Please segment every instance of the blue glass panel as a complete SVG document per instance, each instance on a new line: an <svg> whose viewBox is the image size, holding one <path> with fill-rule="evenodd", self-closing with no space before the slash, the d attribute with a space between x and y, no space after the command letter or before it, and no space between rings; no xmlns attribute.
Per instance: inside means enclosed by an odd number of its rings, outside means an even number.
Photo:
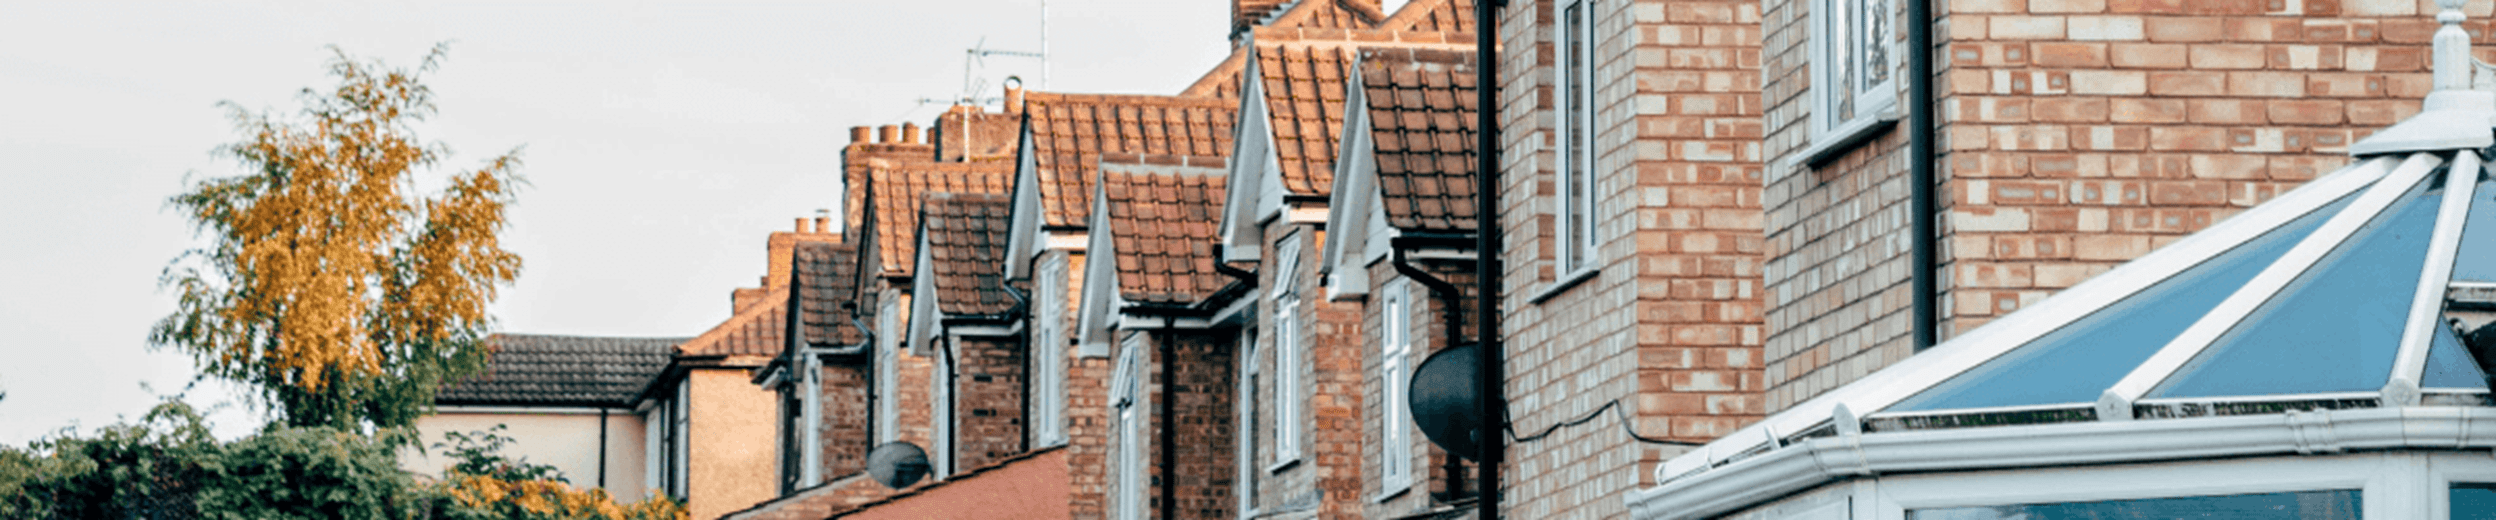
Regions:
<svg viewBox="0 0 2496 520"><path fill-rule="evenodd" d="M2482 483L2453 483L2448 491L2450 519L2457 520L2496 519L2496 484Z"/></svg>
<svg viewBox="0 0 2496 520"><path fill-rule="evenodd" d="M2362 493L2357 489L2316 491L2039 504L1921 509L1907 511L1909 520L2087 520L2132 519L2354 520L2362 517ZM2463 518L2456 507L2454 519Z"/></svg>
<svg viewBox="0 0 2496 520"><path fill-rule="evenodd" d="M2420 383L2421 388L2458 388L2484 391L2488 389L2484 373L2461 344L2457 333L2448 325L2438 323L2433 326L2434 334Z"/></svg>
<svg viewBox="0 0 2496 520"><path fill-rule="evenodd" d="M2453 279L2459 281L2496 282L2496 179L2482 179L2475 192L2454 269Z"/></svg>
<svg viewBox="0 0 2496 520"><path fill-rule="evenodd" d="M2263 304L2152 392L2149 397L2212 397L2376 391L2386 383L2419 278L2442 190L2429 188L2437 183L2422 181Z"/></svg>
<svg viewBox="0 0 2496 520"><path fill-rule="evenodd" d="M2265 233L2219 255L1967 371L1887 409L1891 411L1921 411L2070 403L2089 403L2248 280L2341 209L2354 197L2345 197Z"/></svg>

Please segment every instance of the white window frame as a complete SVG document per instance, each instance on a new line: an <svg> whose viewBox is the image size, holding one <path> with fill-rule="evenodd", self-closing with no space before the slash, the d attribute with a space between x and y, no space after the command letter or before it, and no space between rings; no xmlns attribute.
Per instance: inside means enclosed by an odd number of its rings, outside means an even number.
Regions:
<svg viewBox="0 0 2496 520"><path fill-rule="evenodd" d="M2396 496L2427 490L2432 456L2437 464L2445 463L2440 456L2415 453L2373 452L2341 455L2272 457L2109 466L2092 466L1890 476L1881 478L1869 487L1876 500L1858 500L1858 518L1905 520L1910 510L1996 505L2057 503L2346 489L2361 490L2363 519L2423 518L2432 500ZM2436 497L2444 494L2441 487L2432 489ZM1869 512L1860 507L1866 503L1875 507Z"/></svg>
<svg viewBox="0 0 2496 520"><path fill-rule="evenodd" d="M1556 10L1560 17L1555 26L1555 79L1556 175L1554 204L1558 215L1554 248L1557 270L1564 280L1572 280L1592 269L1596 231L1595 199L1598 195L1594 172L1594 114L1593 33L1595 0L1564 0Z"/></svg>
<svg viewBox="0 0 2496 520"><path fill-rule="evenodd" d="M1379 499L1383 500L1409 489L1415 480L1412 476L1412 446L1407 406L1409 359L1413 338L1418 335L1412 319L1413 302L1409 283L1399 280L1388 285L1381 298L1381 359L1379 367L1382 387L1381 419L1381 489Z"/></svg>
<svg viewBox="0 0 2496 520"><path fill-rule="evenodd" d="M955 423L958 419L954 406L954 381L951 375L955 370L952 350L951 335L940 333L926 339L935 342L948 342L944 347L935 349L934 366L929 378L932 433L930 458L934 476L937 480L945 480L954 473L955 453Z"/></svg>
<svg viewBox="0 0 2496 520"><path fill-rule="evenodd" d="M1117 495L1114 499L1115 513L1119 519L1141 519L1145 517L1143 504L1145 473L1142 438L1145 434L1143 425L1149 417L1146 410L1148 395L1139 389L1143 371L1138 356L1145 343L1139 335L1125 341L1114 369L1111 387L1113 404L1117 409L1120 432L1117 462L1119 469Z"/></svg>
<svg viewBox="0 0 2496 520"><path fill-rule="evenodd" d="M876 318L875 348L876 366L876 408L873 420L875 429L875 445L899 441L899 400L898 370L899 345L895 331L898 327L897 305L888 301L882 307Z"/></svg>
<svg viewBox="0 0 2496 520"><path fill-rule="evenodd" d="M690 446L690 420L689 389L692 379L688 377L677 382L677 391L672 403L671 426L675 434L670 438L673 453L669 465L670 495L681 499L689 497L689 459L692 453Z"/></svg>
<svg viewBox="0 0 2496 520"><path fill-rule="evenodd" d="M1236 395L1244 397L1237 400L1237 420L1235 424L1235 434L1238 439L1236 459L1236 486L1234 495L1237 502L1236 512L1240 518L1253 517L1258 483L1255 464L1257 460L1258 388L1260 372L1257 356L1257 330L1253 325L1240 328L1239 344L1249 349L1247 355L1239 356L1239 374Z"/></svg>
<svg viewBox="0 0 2496 520"><path fill-rule="evenodd" d="M1302 301L1299 294L1297 278L1300 270L1302 235L1295 234L1279 242L1276 247L1275 296L1273 320L1275 349L1275 416L1274 421L1275 457L1268 471L1278 472L1299 460L1301 454L1301 410L1306 393L1301 390L1299 361L1306 357L1302 351L1299 307Z"/></svg>
<svg viewBox="0 0 2496 520"><path fill-rule="evenodd" d="M1897 120L1897 65L1902 50L1897 38L1895 0L1815 0L1814 13L1830 16L1814 16L1810 24L1811 87L1806 91L1811 110L1814 149L1854 140L1860 134L1882 128L1878 123Z"/></svg>
<svg viewBox="0 0 2496 520"><path fill-rule="evenodd" d="M653 405L643 415L645 435L644 480L644 489L636 495L645 496L652 492L664 492L667 488L666 473L663 465L668 462L667 455L673 447L666 443L668 433L666 429L673 423L667 415L672 408L672 403L663 399Z"/></svg>
<svg viewBox="0 0 2496 520"><path fill-rule="evenodd" d="M1036 344L1032 350L1032 367L1033 409L1031 444L1034 448L1061 445L1066 442L1062 424L1063 406L1065 349L1070 342L1063 334L1064 329L1062 316L1044 315L1036 319L1038 331L1032 336ZM1043 290L1036 301L1053 303L1065 301L1053 290ZM1053 289L1057 284L1041 284ZM1062 305L1049 305L1061 309Z"/></svg>

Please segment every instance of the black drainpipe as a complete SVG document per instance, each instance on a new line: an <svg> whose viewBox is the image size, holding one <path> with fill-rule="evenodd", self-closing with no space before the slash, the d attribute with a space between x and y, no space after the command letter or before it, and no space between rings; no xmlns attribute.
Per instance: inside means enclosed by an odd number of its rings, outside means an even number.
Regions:
<svg viewBox="0 0 2496 520"><path fill-rule="evenodd" d="M1498 65L1495 35L1499 32L1497 7L1504 6L1505 0L1476 0L1475 5L1477 60L1475 69L1477 90L1476 197L1477 312L1480 322L1477 353L1479 399L1477 415L1481 425L1477 431L1478 509L1480 519L1492 520L1500 517L1500 471L1504 449L1505 411L1498 304L1501 267L1497 261L1500 248L1497 199L1498 177Z"/></svg>
<svg viewBox="0 0 2496 520"><path fill-rule="evenodd" d="M1162 473L1158 487L1161 495L1159 519L1177 519L1176 488L1179 482L1177 469L1175 419L1175 360L1171 337L1175 336L1174 316L1164 315L1163 337L1154 342L1160 357L1159 362L1154 364L1160 367L1158 380L1160 395L1155 404L1160 408L1156 423L1159 428L1160 466Z"/></svg>
<svg viewBox="0 0 2496 520"><path fill-rule="evenodd" d="M602 405L599 409L599 442L598 485L602 490L608 487L606 478L609 452L608 444L609 440L608 424L609 420L609 409Z"/></svg>
<svg viewBox="0 0 2496 520"><path fill-rule="evenodd" d="M1936 165L1934 106L1934 75L1931 0L1909 0L1906 6L1908 53L1909 102L1910 230L1911 236L1913 339L1914 350L1921 351L1938 343L1937 283L1935 279L1937 230L1934 215L1935 209Z"/></svg>

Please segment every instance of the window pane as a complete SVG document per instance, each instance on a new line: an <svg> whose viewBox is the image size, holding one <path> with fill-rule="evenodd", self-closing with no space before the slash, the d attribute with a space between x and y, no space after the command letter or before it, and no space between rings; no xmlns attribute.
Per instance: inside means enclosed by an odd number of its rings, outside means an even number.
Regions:
<svg viewBox="0 0 2496 520"><path fill-rule="evenodd" d="M2229 295L2229 290L2244 284L2348 203L2354 197L2344 197L2141 291L2105 307L1891 407L1889 411L1921 411L2067 403L2089 403Z"/></svg>
<svg viewBox="0 0 2496 520"><path fill-rule="evenodd" d="M1889 56L1888 52L1893 36L1890 31L1891 14L1888 1L1883 0L1863 0L1862 8L1854 13L1854 19L1861 21L1860 38L1850 40L1862 46L1860 58L1855 67L1862 79L1855 89L1856 93L1869 92L1876 86L1887 81L1890 73L1888 66Z"/></svg>
<svg viewBox="0 0 2496 520"><path fill-rule="evenodd" d="M2085 502L1988 506L1912 510L1907 513L1910 520L2081 520L2144 519L2352 520L2361 518L2362 499L2360 490L2318 491Z"/></svg>
<svg viewBox="0 0 2496 520"><path fill-rule="evenodd" d="M1590 209L1592 194L1586 181L1591 129L1589 114L1591 90L1586 70L1590 65L1590 46L1584 36L1588 34L1586 1L1569 3L1562 18L1559 52L1561 56L1561 128L1560 188L1564 193L1562 224L1561 266L1564 271L1572 271L1583 265L1591 228Z"/></svg>
<svg viewBox="0 0 2496 520"><path fill-rule="evenodd" d="M2442 189L2428 189L2435 183L2423 181L2272 297L2149 394L2153 397L2206 397L2379 391L2387 380L2423 265Z"/></svg>
<svg viewBox="0 0 2496 520"><path fill-rule="evenodd" d="M2435 332L2420 384L2421 388L2455 388L2486 391L2488 387L2485 375L2476 362L2461 345L2458 336L2450 326L2438 324L2432 328Z"/></svg>
<svg viewBox="0 0 2496 520"><path fill-rule="evenodd" d="M2459 249L2452 279L2456 281L2496 282L2496 179L2486 179L2479 182L2474 195L2463 238Z"/></svg>
<svg viewBox="0 0 2496 520"><path fill-rule="evenodd" d="M2450 518L2454 520L2485 519L2496 519L2496 483L2457 483L2452 484L2448 492Z"/></svg>

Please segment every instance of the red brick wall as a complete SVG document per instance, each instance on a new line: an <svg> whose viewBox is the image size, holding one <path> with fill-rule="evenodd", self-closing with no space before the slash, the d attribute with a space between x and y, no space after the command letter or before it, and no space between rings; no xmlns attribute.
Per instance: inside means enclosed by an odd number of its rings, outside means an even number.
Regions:
<svg viewBox="0 0 2496 520"><path fill-rule="evenodd" d="M1112 344L1112 360L1124 349L1136 345L1155 350L1144 354L1137 388L1148 396L1142 416L1149 417L1148 437L1139 441L1147 473L1144 503L1147 518L1161 518L1162 491L1158 486L1175 486L1177 519L1229 520L1235 517L1236 498L1231 494L1236 476L1234 435L1233 368L1235 364L1236 330L1209 330L1145 331L1146 339L1140 342L1117 341ZM1161 464L1160 434L1173 429L1176 466ZM1107 477L1115 480L1117 467L1114 454L1104 461ZM1173 385L1165 388L1161 383L1163 370L1172 371ZM1160 415L1165 402L1176 412L1170 416ZM1103 439L1115 443L1118 432L1113 428Z"/></svg>
<svg viewBox="0 0 2496 520"><path fill-rule="evenodd" d="M1471 495L1477 486L1473 485L1472 465L1430 443L1412 423L1390 424L1385 421L1386 407L1406 407L1407 402L1386 400L1384 377L1410 377L1410 371L1432 353L1453 346L1447 330L1444 300L1425 286L1414 282L1410 288L1412 332L1404 374L1381 373L1382 358L1384 306L1376 304L1388 285L1410 283L1387 261L1380 261L1367 267L1374 286L1362 301L1364 326L1363 373L1364 461L1364 482L1361 498L1367 499L1390 491L1382 487L1385 450L1384 428L1406 428L1407 453L1414 457L1409 463L1414 487L1402 495L1368 504L1364 515L1369 518L1387 518L1407 514L1435 504ZM1471 342L1477 322L1472 316L1474 277L1469 269L1424 268L1459 289L1463 303L1459 307L1465 327L1454 341Z"/></svg>
<svg viewBox="0 0 2496 520"><path fill-rule="evenodd" d="M955 467L957 471L967 471L983 467L1021 452L1024 441L1023 399L1025 358L1022 346L1015 338L962 337L951 344L956 362L953 443L956 450Z"/></svg>
<svg viewBox="0 0 2496 520"><path fill-rule="evenodd" d="M864 471L866 454L872 447L871 410L868 397L873 388L869 380L872 364L854 365L827 365L821 368L820 377L822 395L819 401L821 422L819 435L824 480L828 481Z"/></svg>
<svg viewBox="0 0 2496 520"><path fill-rule="evenodd" d="M1319 278L1317 250L1325 236L1315 225L1292 224L1280 219L1266 227L1261 287L1297 286L1301 359L1277 359L1275 328L1265 326L1257 335L1260 369L1258 417L1268 422L1255 428L1259 453L1254 454L1254 506L1264 511L1302 503L1319 490L1324 490L1319 518L1359 518L1365 505L1362 450L1367 429L1363 427L1363 351L1370 345L1363 335L1361 303L1327 301ZM1277 471L1265 471L1274 461L1273 426L1299 428L1301 452L1297 463ZM1294 280L1275 280L1277 262L1285 255L1298 255L1301 276ZM1298 417L1278 417L1274 398L1298 399L1301 404ZM1276 387L1278 370L1297 370L1300 383L1297 388ZM1271 297L1260 303L1258 323L1272 323L1277 317ZM1298 251L1283 251L1278 248L1289 236L1298 236Z"/></svg>

